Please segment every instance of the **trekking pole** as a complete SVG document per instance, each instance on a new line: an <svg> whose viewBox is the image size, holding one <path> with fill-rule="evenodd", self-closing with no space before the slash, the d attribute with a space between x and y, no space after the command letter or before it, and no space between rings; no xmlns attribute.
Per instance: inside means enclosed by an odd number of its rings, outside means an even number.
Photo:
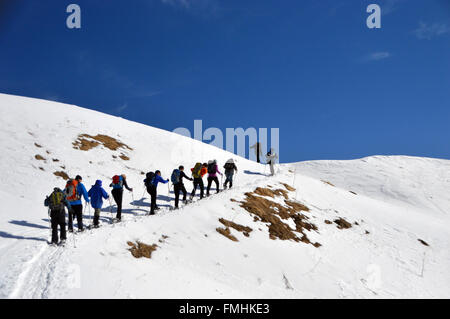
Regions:
<svg viewBox="0 0 450 319"><path fill-rule="evenodd" d="M111 199L109 196L110 210L111 218L111 222L114 226L113 220L113 216L112 205Z"/></svg>
<svg viewBox="0 0 450 319"><path fill-rule="evenodd" d="M90 222L90 227L89 227L92 233L93 221L93 217L90 216L92 216L91 213L91 208L89 204L88 203L89 207L88 205L89 216Z"/></svg>

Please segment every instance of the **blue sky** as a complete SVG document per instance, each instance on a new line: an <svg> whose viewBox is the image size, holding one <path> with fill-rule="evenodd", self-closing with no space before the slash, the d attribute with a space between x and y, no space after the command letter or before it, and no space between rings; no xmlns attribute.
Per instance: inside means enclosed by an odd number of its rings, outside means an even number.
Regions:
<svg viewBox="0 0 450 319"><path fill-rule="evenodd" d="M305 0L260 0L142 0L124 1L76 0L68 1L2 0L0 4L0 92L54 100L86 107L169 130L182 126L193 130L193 119L202 119L204 128L253 127L280 128L280 149L282 162L318 159L347 159L379 154L394 154L450 158L450 55L450 0L331 0L327 1ZM82 29L72 31L66 27L66 5L76 2L82 9ZM366 26L366 6L371 3L380 4L382 11L382 28L369 30Z"/></svg>

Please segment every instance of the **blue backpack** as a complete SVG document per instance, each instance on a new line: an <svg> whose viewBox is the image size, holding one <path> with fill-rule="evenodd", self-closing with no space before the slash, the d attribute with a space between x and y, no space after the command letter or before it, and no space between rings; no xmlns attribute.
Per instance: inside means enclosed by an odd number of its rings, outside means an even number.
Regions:
<svg viewBox="0 0 450 319"><path fill-rule="evenodd" d="M180 170L176 169L174 169L171 176L171 182L174 184L178 184L180 181Z"/></svg>

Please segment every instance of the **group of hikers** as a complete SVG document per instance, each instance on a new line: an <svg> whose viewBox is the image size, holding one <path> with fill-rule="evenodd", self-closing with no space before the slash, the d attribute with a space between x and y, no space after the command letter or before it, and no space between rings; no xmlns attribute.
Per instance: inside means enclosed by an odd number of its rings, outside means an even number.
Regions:
<svg viewBox="0 0 450 319"><path fill-rule="evenodd" d="M83 212L82 197L94 210L93 224L88 227L98 228L101 210L103 205L103 199L109 199L112 214L112 207L110 197L102 186L102 181L98 179L88 192L82 182L82 177L78 175L73 179L69 179L63 191L56 187L50 195L46 197L44 204L48 208L52 234L51 245L64 245L66 240L65 206L68 210L68 231L73 232L73 222L76 217L79 232L84 231L83 220ZM215 184L217 194L220 190L218 175L223 176L218 167L216 160L211 160L207 163L196 163L191 170L191 177L187 176L182 165L174 169L171 176L175 197L174 209L179 209L180 193L184 194L182 200L187 205L187 191L184 185L183 178L193 182L193 189L190 194L189 201L193 200L198 187L200 191L200 199L204 199L205 193L203 178L208 173L206 192L206 196L210 195L211 185ZM124 188L133 193L133 188L128 186L125 174L113 176L110 186L112 189L111 194L117 206L116 216L113 222L121 222L122 204ZM159 208L156 203L157 197L157 188L159 183L167 184L169 180L161 177L161 171L148 172L143 182L146 190L151 198L149 215L154 215ZM234 160L230 158L223 167L225 176L224 189L231 188L233 184L233 178L238 170ZM272 149L266 155L267 163L270 167L271 175L274 175L274 165L278 156ZM260 143L256 143L255 148L258 164L261 150ZM60 230L60 241L58 241L58 226Z"/></svg>
<svg viewBox="0 0 450 319"><path fill-rule="evenodd" d="M51 245L65 245L66 237L65 207L68 211L68 232L74 232L73 222L76 217L78 228L78 233L84 231L82 198L94 208L93 228L99 228L100 213L103 205L103 199L110 200L110 197L102 186L102 181L98 179L88 192L85 187L81 176L77 175L74 179L69 179L66 184L64 191L56 187L50 195L46 197L44 204L49 210L49 216L51 224L52 234ZM184 185L183 178L193 182L193 189L188 200L191 201L195 195L198 187L200 190L200 199L204 198L205 194L205 186L202 178L208 173L206 192L206 196L209 196L212 184L215 184L217 194L220 191L218 175L223 176L222 172L219 171L218 165L216 160L212 160L207 163L202 163L198 162L191 170L191 177L187 176L182 165L174 169L171 176L175 197L175 202L174 209L178 209L179 205L180 193L184 194L182 200L187 205L187 191ZM133 188L129 187L127 183L127 178L125 174L113 176L111 185L109 185L112 189L111 193L117 207L115 222L121 222L123 192L124 188L133 193ZM162 178L161 171L157 170L156 171L147 173L146 177L143 181L146 189L151 198L149 215L154 215L155 211L159 209L156 202L157 198L157 188L159 183L167 184L170 180ZM233 178L238 170L236 165L233 159L229 159L224 166L225 181L223 185L224 190L233 186ZM60 229L60 242L58 239L58 226Z"/></svg>

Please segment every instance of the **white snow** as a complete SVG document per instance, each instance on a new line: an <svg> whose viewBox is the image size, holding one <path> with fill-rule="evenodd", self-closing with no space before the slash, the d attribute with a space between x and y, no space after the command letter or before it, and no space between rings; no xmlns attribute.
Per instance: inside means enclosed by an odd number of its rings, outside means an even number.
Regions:
<svg viewBox="0 0 450 319"><path fill-rule="evenodd" d="M397 156L378 156L349 161L317 161L280 165L276 177L265 177L265 167L206 144L176 134L79 107L35 99L0 94L0 130L2 182L0 186L1 209L0 220L0 298L353 298L450 298L450 218L450 160ZM49 233L47 211L42 202L55 186L64 187L64 180L52 174L56 171L66 171L71 177L82 174L87 190L98 179L102 179L106 191L113 175L125 173L134 194L124 191L124 222L110 226L110 208L107 200L102 213L102 228L73 236L69 233L66 248L48 246ZM149 196L145 193L142 201L144 172L159 169L167 179L175 166L184 165L187 171L198 161L217 159L221 168L230 157L237 159L239 171L233 189L192 204L178 211L170 211L165 207L174 203L166 185L159 185L159 204L163 209L154 216L143 216L149 207ZM243 200L245 192L269 185L281 189L280 181L298 188L291 195L312 210L306 214L319 230L308 232L308 238L323 245L318 248L302 242L271 240L265 223L252 221L254 217L230 199ZM132 151L112 151L102 146L87 151L75 150L72 144L80 133L89 135L106 134L132 147ZM239 241L233 242L216 232L221 217L252 228L249 238L232 229L232 233ZM131 257L126 241L137 241L159 246L150 259ZM357 225L341 230L334 224L324 224L325 219L332 221L340 217ZM121 152L130 157L129 161L116 158ZM85 225L90 223L89 210L85 210ZM37 154L45 157L45 161L35 160ZM192 188L191 183L185 182L188 193ZM425 240L430 246L422 245L417 239Z"/></svg>

